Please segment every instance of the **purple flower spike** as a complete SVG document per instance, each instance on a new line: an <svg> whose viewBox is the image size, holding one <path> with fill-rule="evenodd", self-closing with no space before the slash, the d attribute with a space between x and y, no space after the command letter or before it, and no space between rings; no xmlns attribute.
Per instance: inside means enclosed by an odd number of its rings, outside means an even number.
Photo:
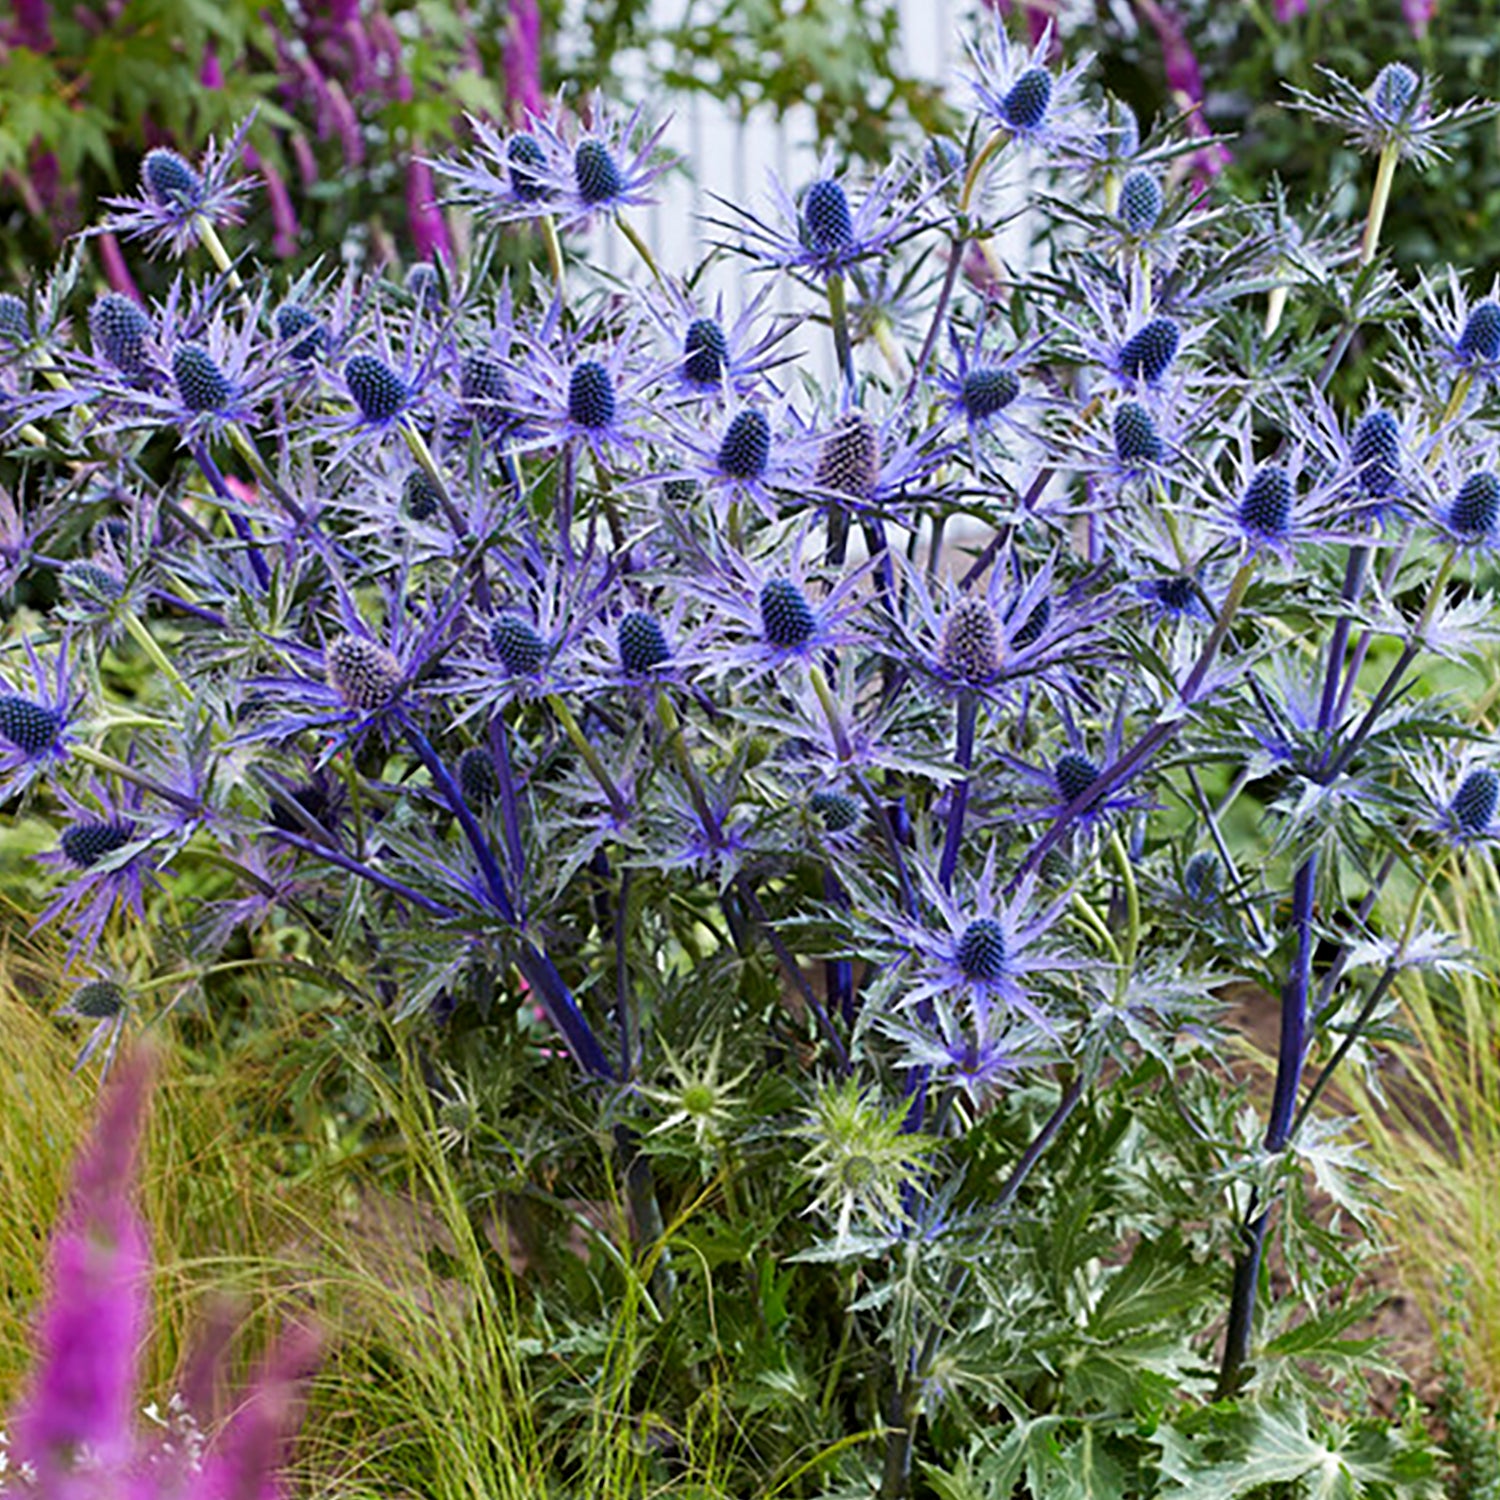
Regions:
<svg viewBox="0 0 1500 1500"><path fill-rule="evenodd" d="M120 1067L105 1094L98 1123L75 1169L72 1198L52 1245L48 1269L48 1293L38 1329L39 1363L15 1421L15 1458L35 1468L38 1492L57 1500L82 1500L91 1480L76 1473L81 1466L115 1470L129 1462L134 1448L133 1427L138 1356L146 1325L150 1264L146 1227L129 1199L152 1073L150 1053L137 1052Z"/></svg>

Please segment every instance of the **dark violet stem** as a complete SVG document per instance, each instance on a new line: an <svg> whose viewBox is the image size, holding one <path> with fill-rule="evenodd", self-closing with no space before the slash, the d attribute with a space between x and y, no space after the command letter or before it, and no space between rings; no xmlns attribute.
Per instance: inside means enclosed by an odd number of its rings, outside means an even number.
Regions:
<svg viewBox="0 0 1500 1500"><path fill-rule="evenodd" d="M563 445L561 472L558 483L555 506L557 517L560 548L564 562L571 567L573 560L571 535L573 522L574 496L576 481L576 455L574 443L570 441Z"/></svg>
<svg viewBox="0 0 1500 1500"><path fill-rule="evenodd" d="M1352 618L1347 608L1336 621L1329 647L1328 661L1319 712L1318 727L1320 732L1326 734L1330 729L1334 715ZM1346 605L1352 605L1362 589L1369 556L1369 547L1357 544L1349 549L1341 598Z"/></svg>
<svg viewBox="0 0 1500 1500"><path fill-rule="evenodd" d="M237 503L229 490L222 473L202 442L192 443L190 450L196 463L225 507L225 511L236 533L247 546L250 565L262 590L270 587L270 571L263 556L255 542L249 524L236 508Z"/></svg>
<svg viewBox="0 0 1500 1500"><path fill-rule="evenodd" d="M506 887L503 875L489 843L447 767L427 738L405 714L399 714L398 719L409 742L426 767L453 814L458 820L475 855L493 906L505 922L515 925L517 914Z"/></svg>
<svg viewBox="0 0 1500 1500"><path fill-rule="evenodd" d="M501 715L497 712L488 723L488 735L492 763L495 769L500 788L502 828L508 858L520 902L525 873L525 856L520 837L519 807L513 770L509 753L507 728Z"/></svg>
<svg viewBox="0 0 1500 1500"><path fill-rule="evenodd" d="M880 800L862 772L855 770L852 774L853 783L863 798L880 831L898 878L903 908L908 916L916 917L918 909L916 897L901 846L888 809Z"/></svg>
<svg viewBox="0 0 1500 1500"><path fill-rule="evenodd" d="M1346 714L1375 633L1371 627L1366 626L1362 631L1351 658L1339 697L1333 723L1342 722ZM1382 591L1388 595L1407 552L1413 532L1409 527L1399 546L1394 549L1383 572L1381 583Z"/></svg>
<svg viewBox="0 0 1500 1500"><path fill-rule="evenodd" d="M387 876L340 850L288 830L269 827L266 831L268 836L324 860L381 888L429 914L445 920L456 916L454 910Z"/></svg>
<svg viewBox="0 0 1500 1500"><path fill-rule="evenodd" d="M939 883L944 891L949 890L956 867L963 832L970 785L970 777L978 713L978 696L970 689L964 689L958 697L955 761L963 776L953 789L944 842L939 865Z"/></svg>
<svg viewBox="0 0 1500 1500"><path fill-rule="evenodd" d="M628 964L629 904L632 871L627 868L623 871L615 910L614 937L616 972L616 1011L621 1053L620 1077L628 1079L632 1075L634 1051L631 997Z"/></svg>
<svg viewBox="0 0 1500 1500"><path fill-rule="evenodd" d="M1317 854L1309 854L1294 876L1292 917L1298 945L1294 966L1282 990L1281 1030L1276 1083L1263 1147L1272 1155L1284 1151L1290 1138L1305 1055L1312 957L1315 944L1312 922L1317 870ZM1257 1191L1251 1197L1241 1249L1235 1263L1229 1316L1217 1391L1220 1398L1230 1397L1239 1389L1250 1348L1264 1243L1274 1204L1257 1213L1260 1199Z"/></svg>
<svg viewBox="0 0 1500 1500"><path fill-rule="evenodd" d="M830 1009L840 1015L847 1026L853 1027L856 1017L852 961L845 959L829 959L824 964L825 984ZM822 872L824 898L832 907L848 912L850 905L848 893L832 869L825 866Z"/></svg>
<svg viewBox="0 0 1500 1500"><path fill-rule="evenodd" d="M151 589L150 596L164 604L169 608L192 616L221 629L228 629L227 618L221 613L191 602L165 590Z"/></svg>

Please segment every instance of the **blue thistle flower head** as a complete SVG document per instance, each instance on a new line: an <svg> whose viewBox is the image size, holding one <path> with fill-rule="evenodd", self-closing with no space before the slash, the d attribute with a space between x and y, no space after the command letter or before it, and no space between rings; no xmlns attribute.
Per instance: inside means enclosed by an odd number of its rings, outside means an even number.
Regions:
<svg viewBox="0 0 1500 1500"><path fill-rule="evenodd" d="M982 422L1002 411L1014 401L1020 392L1019 377L1009 368L990 366L976 366L963 377L960 398L965 413L971 421Z"/></svg>
<svg viewBox="0 0 1500 1500"><path fill-rule="evenodd" d="M0 804L27 787L48 769L68 757L69 726L77 702L70 686L67 652L60 649L49 673L28 639L24 642L29 668L29 682L17 683L0 676Z"/></svg>
<svg viewBox="0 0 1500 1500"><path fill-rule="evenodd" d="M512 136L506 144L505 153L510 188L516 199L524 203L535 203L548 196L549 191L545 176L547 161L545 152L535 136L523 132Z"/></svg>
<svg viewBox="0 0 1500 1500"><path fill-rule="evenodd" d="M1268 464L1257 469L1251 477L1239 506L1239 522L1248 533L1269 540L1283 539L1289 531L1293 512L1294 492L1291 479L1286 470L1278 465Z"/></svg>
<svg viewBox="0 0 1500 1500"><path fill-rule="evenodd" d="M967 979L990 984L1000 979L1006 973L1007 948L1004 928L994 918L980 917L968 923L959 937L955 953L957 965Z"/></svg>
<svg viewBox="0 0 1500 1500"><path fill-rule="evenodd" d="M277 308L273 320L277 339L281 344L289 346L286 351L289 358L298 362L310 362L326 352L329 342L328 331L313 313L299 304L287 303Z"/></svg>
<svg viewBox="0 0 1500 1500"><path fill-rule="evenodd" d="M1410 66L1398 61L1386 65L1379 70L1371 87L1370 96L1374 107L1380 117L1393 124L1404 122L1416 108L1421 90L1421 78Z"/></svg>
<svg viewBox="0 0 1500 1500"><path fill-rule="evenodd" d="M827 833L837 834L847 832L858 823L861 809L859 803L847 794L824 788L813 793L809 799L809 808L820 820L823 828Z"/></svg>
<svg viewBox="0 0 1500 1500"><path fill-rule="evenodd" d="M608 147L600 140L586 138L578 143L574 155L573 169L578 192L584 203L594 206L610 202L623 191L624 180L619 167Z"/></svg>
<svg viewBox="0 0 1500 1500"><path fill-rule="evenodd" d="M60 840L60 849L67 863L80 870L91 868L129 844L135 836L135 824L125 820L88 820L72 824L63 831Z"/></svg>
<svg viewBox="0 0 1500 1500"><path fill-rule="evenodd" d="M1149 385L1158 384L1169 370L1177 354L1181 336L1179 327L1175 321L1166 317L1157 317L1150 320L1125 341L1118 351L1117 368L1121 376L1128 380L1140 379Z"/></svg>
<svg viewBox="0 0 1500 1500"><path fill-rule="evenodd" d="M1396 497L1400 492L1401 450L1400 429L1396 419L1390 412L1378 408L1369 412L1357 425L1351 444L1351 458L1356 468L1359 487L1367 499L1374 502L1386 502Z"/></svg>
<svg viewBox="0 0 1500 1500"><path fill-rule="evenodd" d="M860 193L852 191L835 173L832 155L824 155L815 178L797 200L774 174L770 179L773 212L764 217L715 193L709 196L735 216L732 220L709 218L707 223L739 235L739 242L721 242L723 247L745 255L767 267L805 272L820 279L846 271L863 261L881 256L925 226L921 215L944 184L937 183L911 194L907 190L918 169L902 162L888 167Z"/></svg>
<svg viewBox="0 0 1500 1500"><path fill-rule="evenodd" d="M765 415L755 408L747 408L736 414L725 431L718 454L719 466L728 477L740 480L756 480L766 471L771 451L771 426Z"/></svg>
<svg viewBox="0 0 1500 1500"><path fill-rule="evenodd" d="M113 292L100 295L92 305L89 314L90 331L95 350L124 375L135 377L143 375L147 369L147 342L152 332L152 323L144 311L130 298Z"/></svg>
<svg viewBox="0 0 1500 1500"><path fill-rule="evenodd" d="M972 87L982 116L1018 139L1056 149L1061 154L1075 156L1077 149L1098 133L1094 120L1075 121L1077 83L1093 59L1082 55L1070 67L1055 73L1047 66L1052 44L1052 27L1029 48L1011 42L1003 16L997 11L992 32L977 41L965 41L975 72Z"/></svg>
<svg viewBox="0 0 1500 1500"><path fill-rule="evenodd" d="M1456 351L1463 360L1476 363L1491 363L1500 358L1500 304L1491 299L1483 299L1475 304L1470 310L1457 340Z"/></svg>
<svg viewBox="0 0 1500 1500"><path fill-rule="evenodd" d="M1115 454L1121 465L1126 467L1145 466L1162 463L1164 455L1164 446L1154 418L1146 407L1139 402L1126 400L1115 408L1112 419L1112 432Z"/></svg>
<svg viewBox="0 0 1500 1500"><path fill-rule="evenodd" d="M1083 794L1099 777L1100 767L1092 758L1078 750L1069 750L1061 755L1054 764L1053 771L1059 795L1067 804Z"/></svg>
<svg viewBox="0 0 1500 1500"><path fill-rule="evenodd" d="M646 678L671 662L672 652L661 623L655 615L645 610L632 610L621 616L616 629L616 638L621 667L631 678Z"/></svg>
<svg viewBox="0 0 1500 1500"><path fill-rule="evenodd" d="M361 713L372 714L386 707L397 695L403 684L403 673L400 663L391 651L368 637L349 633L334 637L326 646L324 662L327 682L348 707Z"/></svg>
<svg viewBox="0 0 1500 1500"><path fill-rule="evenodd" d="M500 783L493 759L488 751L474 746L460 755L457 765L457 781L465 803L473 810L483 812L500 796Z"/></svg>
<svg viewBox="0 0 1500 1500"><path fill-rule="evenodd" d="M1452 818L1460 835L1471 838L1483 836L1490 830L1500 803L1500 775L1488 767L1481 767L1469 772L1462 780L1454 793L1450 808Z"/></svg>
<svg viewBox="0 0 1500 1500"><path fill-rule="evenodd" d="M195 413L222 412L231 402L235 392L207 349L196 343L183 343L173 351L171 364L174 381L180 398L187 409Z"/></svg>
<svg viewBox="0 0 1500 1500"><path fill-rule="evenodd" d="M1000 628L994 610L986 598L970 596L959 600L950 611L944 623L939 649L939 659L944 670L957 680L978 684L986 683L996 674L1001 662Z"/></svg>
<svg viewBox="0 0 1500 1500"><path fill-rule="evenodd" d="M418 309L427 314L435 313L441 306L443 298L442 282L438 269L431 262L419 261L409 266L404 279L404 287Z"/></svg>
<svg viewBox="0 0 1500 1500"><path fill-rule="evenodd" d="M853 220L847 196L842 185L834 179L822 179L812 183L805 192L802 205L802 223L805 240L811 250L821 256L835 257L849 249L854 240Z"/></svg>
<svg viewBox="0 0 1500 1500"><path fill-rule="evenodd" d="M0 342L13 347L24 345L30 341L32 335L29 310L25 301L14 293L0 293Z"/></svg>
<svg viewBox="0 0 1500 1500"><path fill-rule="evenodd" d="M346 361L343 372L346 387L366 422L379 425L390 422L406 408L411 398L411 392L406 382L379 356L368 354L355 354Z"/></svg>
<svg viewBox="0 0 1500 1500"><path fill-rule="evenodd" d="M530 620L516 613L508 612L500 615L491 623L489 635L491 650L509 675L520 677L532 676L538 673L546 659L547 649L545 643Z"/></svg>
<svg viewBox="0 0 1500 1500"><path fill-rule="evenodd" d="M805 594L793 581L783 578L774 578L767 581L761 589L758 601L764 638L772 645L787 649L798 647L810 640L816 629L816 618Z"/></svg>
<svg viewBox="0 0 1500 1500"><path fill-rule="evenodd" d="M613 423L616 413L616 397L613 379L605 365L597 361L587 360L575 366L569 378L567 403L569 418L579 427L594 430L606 429Z"/></svg>
<svg viewBox="0 0 1500 1500"><path fill-rule="evenodd" d="M151 198L159 205L170 207L196 207L204 193L204 180L179 153L168 148L155 148L147 153L143 161L141 173L143 186Z"/></svg>
<svg viewBox="0 0 1500 1500"><path fill-rule="evenodd" d="M1053 80L1049 70L1040 66L1030 66L1023 71L1007 91L1002 102L1002 113L1005 123L1020 133L1034 133L1044 122L1053 95Z"/></svg>
<svg viewBox="0 0 1500 1500"><path fill-rule="evenodd" d="M441 509L441 497L430 476L421 467L414 467L407 473L402 485L401 508L413 521L426 522L436 517Z"/></svg>
<svg viewBox="0 0 1500 1500"><path fill-rule="evenodd" d="M63 717L56 709L16 693L2 693L0 697L0 740L26 758L35 759L46 756L58 747L64 723Z"/></svg>
<svg viewBox="0 0 1500 1500"><path fill-rule="evenodd" d="M1143 234L1155 226L1163 210L1163 194L1156 176L1147 170L1138 168L1128 173L1121 185L1119 200L1119 214L1127 229L1133 234Z"/></svg>
<svg viewBox="0 0 1500 1500"><path fill-rule="evenodd" d="M1451 502L1444 520L1448 531L1461 542L1478 543L1494 538L1500 523L1500 477L1490 470L1480 470L1464 480Z"/></svg>
<svg viewBox="0 0 1500 1500"><path fill-rule="evenodd" d="M723 379L728 359L728 343L722 326L712 317L697 317L689 325L684 339L683 374L692 383L707 386L718 386Z"/></svg>

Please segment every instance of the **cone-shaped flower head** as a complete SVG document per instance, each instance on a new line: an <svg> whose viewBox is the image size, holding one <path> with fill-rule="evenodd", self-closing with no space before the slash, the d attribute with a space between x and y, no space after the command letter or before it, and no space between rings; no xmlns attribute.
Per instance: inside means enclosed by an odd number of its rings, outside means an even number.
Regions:
<svg viewBox="0 0 1500 1500"><path fill-rule="evenodd" d="M853 220L846 193L842 185L831 178L814 181L806 191L802 206L802 227L809 248L820 254L835 254L848 249L854 241Z"/></svg>
<svg viewBox="0 0 1500 1500"><path fill-rule="evenodd" d="M400 376L377 355L358 354L351 357L344 366L344 378L349 391L365 420L374 423L387 422L399 414L410 398L410 390Z"/></svg>
<svg viewBox="0 0 1500 1500"><path fill-rule="evenodd" d="M544 177L546 158L543 148L533 134L521 133L511 137L506 146L509 182L515 197L523 202L535 202L546 195L547 189Z"/></svg>
<svg viewBox="0 0 1500 1500"><path fill-rule="evenodd" d="M1120 347L1118 358L1119 372L1127 379L1144 379L1147 384L1155 385L1164 377L1175 359L1180 341L1180 329L1171 318L1157 317L1146 323Z"/></svg>
<svg viewBox="0 0 1500 1500"><path fill-rule="evenodd" d="M412 468L407 474L403 482L401 503L403 511L412 519L421 522L433 519L441 509L441 498L429 475L422 468Z"/></svg>
<svg viewBox="0 0 1500 1500"><path fill-rule="evenodd" d="M620 661L626 672L632 676L645 676L671 661L671 650L660 622L652 613L636 609L623 615L618 623L616 635Z"/></svg>
<svg viewBox="0 0 1500 1500"><path fill-rule="evenodd" d="M89 319L91 336L95 350L124 374L134 376L144 373L146 367L145 346L152 329L150 319L134 301L118 293L107 293L96 299L90 310Z"/></svg>
<svg viewBox="0 0 1500 1500"><path fill-rule="evenodd" d="M725 474L735 479L746 480L759 478L765 471L770 458L771 446L771 430L769 422L763 413L748 407L734 417L725 432L719 450L718 461Z"/></svg>
<svg viewBox="0 0 1500 1500"><path fill-rule="evenodd" d="M588 429L604 429L614 421L617 407L615 390L611 375L602 363L590 360L581 363L571 372L568 389L568 411L570 419L579 426Z"/></svg>
<svg viewBox="0 0 1500 1500"><path fill-rule="evenodd" d="M325 652L325 670L328 683L350 707L363 712L375 712L388 704L402 683L401 665L390 651L376 642L360 636L345 634L330 640Z"/></svg>
<svg viewBox="0 0 1500 1500"><path fill-rule="evenodd" d="M1054 773L1060 793L1069 803L1081 795L1098 779L1100 768L1091 758L1079 751L1068 751L1059 757L1054 767Z"/></svg>
<svg viewBox="0 0 1500 1500"><path fill-rule="evenodd" d="M1457 342L1457 350L1460 356L1471 361L1490 362L1500 358L1500 304L1486 298L1475 304L1469 312Z"/></svg>
<svg viewBox="0 0 1500 1500"><path fill-rule="evenodd" d="M944 624L939 654L943 667L955 677L974 682L987 682L1000 665L1000 636L998 623L988 602L981 598L966 598L959 601L950 612Z"/></svg>
<svg viewBox="0 0 1500 1500"><path fill-rule="evenodd" d="M56 747L64 724L63 714L20 694L4 693L0 695L0 738L28 757L41 757Z"/></svg>
<svg viewBox="0 0 1500 1500"><path fill-rule="evenodd" d="M328 343L328 333L314 314L304 307L294 303L287 303L278 308L274 316L274 325L279 342L290 346L286 351L291 359L301 362L310 361L325 351Z"/></svg>
<svg viewBox="0 0 1500 1500"><path fill-rule="evenodd" d="M1500 523L1500 477L1488 470L1482 470L1469 476L1460 487L1450 506L1446 519L1449 530L1460 538L1477 541L1492 536Z"/></svg>
<svg viewBox="0 0 1500 1500"><path fill-rule="evenodd" d="M1001 411L1015 400L1020 390L1020 381L1014 372L1004 367L978 366L969 370L962 380L960 398L966 416L973 421L982 421Z"/></svg>
<svg viewBox="0 0 1500 1500"><path fill-rule="evenodd" d="M956 947L956 961L964 976L973 981L984 983L996 981L1004 974L1007 952L1004 930L999 922L989 917L981 917L969 923L960 936Z"/></svg>
<svg viewBox="0 0 1500 1500"><path fill-rule="evenodd" d="M72 824L61 834L60 845L63 854L68 863L79 869L91 868L129 843L134 835L134 824L124 820L92 820Z"/></svg>
<svg viewBox="0 0 1500 1500"><path fill-rule="evenodd" d="M580 197L586 204L595 205L610 202L623 192L625 184L620 168L610 150L602 141L586 138L578 143L574 155L574 175Z"/></svg>
<svg viewBox="0 0 1500 1500"><path fill-rule="evenodd" d="M539 671L546 656L546 645L530 621L515 613L505 613L495 619L490 628L490 644L495 656L510 674L517 676L529 676Z"/></svg>
<svg viewBox="0 0 1500 1500"><path fill-rule="evenodd" d="M881 456L879 429L860 412L851 412L843 416L823 441L815 473L815 484L832 493L868 501L878 488Z"/></svg>
<svg viewBox="0 0 1500 1500"><path fill-rule="evenodd" d="M719 385L728 359L728 346L724 330L717 321L708 317L698 317L689 324L684 339L683 373L688 380L703 385Z"/></svg>
<svg viewBox="0 0 1500 1500"><path fill-rule="evenodd" d="M1121 463L1127 465L1160 463L1164 454L1163 444L1154 419L1148 410L1138 402L1124 401L1116 408L1112 420L1113 439L1116 456Z"/></svg>
<svg viewBox="0 0 1500 1500"><path fill-rule="evenodd" d="M31 337L29 312L23 299L12 293L0 293L0 341L13 346L27 343Z"/></svg>
<svg viewBox="0 0 1500 1500"><path fill-rule="evenodd" d="M1491 769L1483 767L1470 772L1463 778L1452 799L1451 812L1460 832L1472 836L1481 834L1490 827L1500 803L1500 775Z"/></svg>
<svg viewBox="0 0 1500 1500"><path fill-rule="evenodd" d="M860 809L858 802L846 794L828 790L821 790L812 794L809 800L810 807L819 817L826 831L833 833L843 832L853 827L859 819Z"/></svg>
<svg viewBox="0 0 1500 1500"><path fill-rule="evenodd" d="M460 790L466 804L475 810L483 810L493 802L500 792L499 779L490 752L476 747L464 751L457 762L457 779Z"/></svg>
<svg viewBox="0 0 1500 1500"><path fill-rule="evenodd" d="M233 393L230 384L207 349L197 343L185 343L174 349L172 357L173 378L184 407L195 413L220 411L231 402Z"/></svg>
<svg viewBox="0 0 1500 1500"><path fill-rule="evenodd" d="M812 637L816 629L816 618L806 596L796 584L786 579L771 579L763 587L758 598L764 638L770 643L781 648L791 648L801 645Z"/></svg>
<svg viewBox="0 0 1500 1500"><path fill-rule="evenodd" d="M1264 465L1254 472L1245 490L1238 512L1240 523L1247 532L1262 537L1274 539L1285 535L1290 525L1293 507L1293 492L1291 480L1286 470L1276 465Z"/></svg>
<svg viewBox="0 0 1500 1500"><path fill-rule="evenodd" d="M1368 413L1357 425L1351 446L1351 454L1358 471L1359 484L1367 498L1377 501L1389 499L1398 492L1401 463L1400 435L1397 421L1391 413L1381 408Z"/></svg>
<svg viewBox="0 0 1500 1500"><path fill-rule="evenodd" d="M203 178L180 154L168 148L155 148L147 153L142 164L142 185L153 201L164 207L195 205L201 198L204 188Z"/></svg>
<svg viewBox="0 0 1500 1500"><path fill-rule="evenodd" d="M1119 200L1119 214L1127 229L1136 234L1142 234L1154 227L1163 209L1163 197L1160 185L1153 173L1143 169L1135 169L1127 174L1121 186Z"/></svg>

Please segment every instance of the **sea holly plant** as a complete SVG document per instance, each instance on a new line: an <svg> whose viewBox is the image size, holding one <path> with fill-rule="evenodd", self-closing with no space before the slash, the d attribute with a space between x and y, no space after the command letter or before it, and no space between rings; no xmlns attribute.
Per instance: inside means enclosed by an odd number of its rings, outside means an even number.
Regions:
<svg viewBox="0 0 1500 1500"><path fill-rule="evenodd" d="M1432 84L1402 64L1299 105L1344 122L1377 159L1364 225L1267 203L1207 200L1185 180L1184 143L1127 129L1087 72L989 22L970 47L970 130L864 183L832 161L750 203L715 203L708 266L632 222L664 169L659 120L559 102L510 132L476 122L467 154L431 163L441 194L481 224L473 259L411 279L358 273L286 286L236 237L160 230L199 183L237 205L248 185L206 165L160 166L110 222L178 263L160 304L104 294L22 343L8 368L4 576L19 603L0 663L0 761L11 803L54 829L37 920L67 933L74 993L111 973L109 1047L218 971L277 966L422 1056L443 1138L479 1205L513 1194L527 1205L537 1346L650 1287L657 1374L632 1396L670 1428L713 1405L741 1437L731 1489L977 1493L1224 1494L1316 1482L1325 1493L1427 1494L1432 1461L1413 1432L1349 1420L1372 1356L1347 1284L1373 1254L1370 1187L1328 1090L1342 1068L1371 1065L1399 974L1462 961L1419 924L1423 892L1488 856L1500 831L1500 753L1481 718L1428 683L1491 649L1497 619L1483 579L1500 538L1493 295L1452 272L1404 288L1379 251L1391 183L1484 106L1436 107ZM1264 1090L1236 1073L1221 1012L1247 986L1275 1054ZM571 247L583 225L623 238L639 274L606 279ZM1357 338L1381 350L1370 385L1347 410L1327 394ZM1034 240L1026 271L1003 259L994 232L1024 201ZM497 275L496 244L533 257L525 283ZM625 1211L580 1217L569 1205L617 1195ZM580 1272L578 1233L609 1242ZM673 1479L670 1444L640 1462ZM179 941L146 943L170 912Z"/></svg>

